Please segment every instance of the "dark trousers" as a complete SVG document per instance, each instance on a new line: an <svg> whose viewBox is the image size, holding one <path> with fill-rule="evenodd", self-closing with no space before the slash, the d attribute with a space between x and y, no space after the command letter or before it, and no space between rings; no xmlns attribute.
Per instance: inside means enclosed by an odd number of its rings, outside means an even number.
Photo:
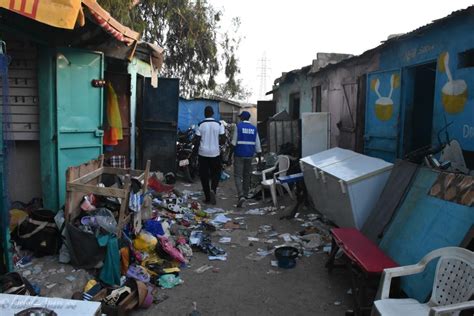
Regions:
<svg viewBox="0 0 474 316"><path fill-rule="evenodd" d="M221 170L221 161L220 156L214 157L209 157L199 156L199 173L202 186L205 196L206 201L210 201L210 190L216 192L220 178Z"/></svg>

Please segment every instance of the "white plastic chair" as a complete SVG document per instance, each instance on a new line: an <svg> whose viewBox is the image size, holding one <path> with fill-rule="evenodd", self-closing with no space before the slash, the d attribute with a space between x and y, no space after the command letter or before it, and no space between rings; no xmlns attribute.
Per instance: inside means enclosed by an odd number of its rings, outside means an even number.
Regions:
<svg viewBox="0 0 474 316"><path fill-rule="evenodd" d="M264 201L265 199L264 188L270 188L273 204L278 208L277 193L276 191L278 187L280 195L283 195L282 187L287 191L291 199L294 199L293 195L287 183L281 183L277 178L280 176L285 176L290 166L290 161L288 156L284 155L279 155L278 158L277 163L272 167L262 171L262 183L261 181L262 189L262 197ZM278 167L278 172L273 173L273 178L267 180L267 174L276 170Z"/></svg>
<svg viewBox="0 0 474 316"><path fill-rule="evenodd" d="M424 315L429 316L442 315L458 315L461 310L470 308L474 308L474 300L468 301L474 293L474 252L458 247L447 247L432 251L424 257L417 264L395 268L385 269L383 273L379 289L379 295L380 299L375 301L372 311L372 315L381 315L385 316L396 315ZM390 287L392 278L397 277L410 275L422 272L430 261L440 256L436 269L431 298L428 303L421 303L414 299L390 299L389 296Z"/></svg>

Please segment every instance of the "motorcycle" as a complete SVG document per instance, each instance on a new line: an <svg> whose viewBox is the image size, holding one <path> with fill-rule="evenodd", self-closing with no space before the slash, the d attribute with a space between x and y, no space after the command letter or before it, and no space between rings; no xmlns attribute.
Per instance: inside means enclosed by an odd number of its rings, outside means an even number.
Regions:
<svg viewBox="0 0 474 316"><path fill-rule="evenodd" d="M194 146L193 142L194 136L194 128L190 127L185 131L178 131L178 136L176 145L177 147L176 154L177 170L188 182L192 183L194 179L197 174L198 166L198 161L196 153L194 151Z"/></svg>

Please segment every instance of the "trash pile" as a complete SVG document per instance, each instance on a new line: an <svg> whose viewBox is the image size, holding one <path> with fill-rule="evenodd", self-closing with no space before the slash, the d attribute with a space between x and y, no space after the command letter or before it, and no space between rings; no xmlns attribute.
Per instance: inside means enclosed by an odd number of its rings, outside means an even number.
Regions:
<svg viewBox="0 0 474 316"><path fill-rule="evenodd" d="M195 251L206 252L210 261L215 260L227 261L227 252L211 242L210 233L220 230L245 229L244 221L232 220L224 210L216 208L204 209L198 201L201 196L200 192L185 191L180 192L153 176L149 179L147 192L142 192L140 184L136 185L137 189L131 190L128 204L130 219L122 231L118 231L117 215L122 203L126 203L123 199L94 195L93 193L85 194L80 204L80 213L76 218L66 221L63 209L56 214L40 208L26 213L22 219L18 220L12 234L12 238L17 246L15 261L18 270L27 281L31 276L36 295L49 294L51 288L63 283L50 283L47 277L36 276L38 265L28 267L33 255L39 257L59 253L59 263L71 263L75 269L49 269L70 277L70 283L76 279L74 272L87 270L92 274L81 274L82 285L81 290L73 294L72 298L77 299L102 302L102 309L105 314L131 310L135 308L147 308L168 298L163 289L170 289L185 282L180 276L180 271L187 267ZM28 237L35 237L40 242L50 237L48 251L38 251L38 242L31 242ZM48 222L45 226L51 228L51 235L43 228L37 229L43 221ZM26 227L24 223L28 223L32 227ZM31 234L25 238L17 237Z"/></svg>

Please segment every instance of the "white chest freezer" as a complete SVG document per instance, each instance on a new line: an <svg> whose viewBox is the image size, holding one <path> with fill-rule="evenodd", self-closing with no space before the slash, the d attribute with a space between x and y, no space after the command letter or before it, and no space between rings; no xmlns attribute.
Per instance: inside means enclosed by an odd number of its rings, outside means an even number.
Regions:
<svg viewBox="0 0 474 316"><path fill-rule="evenodd" d="M393 165L380 159L367 156L340 148L334 148L311 156L301 158L301 164L308 193L313 201L317 210L341 227L353 227L361 229L378 199L388 179Z"/></svg>

